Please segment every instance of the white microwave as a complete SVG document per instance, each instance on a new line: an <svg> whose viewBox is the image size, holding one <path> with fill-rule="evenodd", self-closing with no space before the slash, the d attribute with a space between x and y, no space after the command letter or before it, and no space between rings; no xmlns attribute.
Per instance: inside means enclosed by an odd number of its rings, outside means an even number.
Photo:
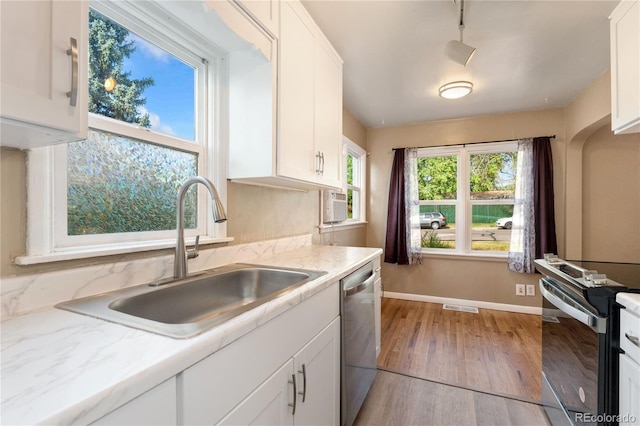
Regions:
<svg viewBox="0 0 640 426"><path fill-rule="evenodd" d="M323 193L323 223L333 223L345 221L347 218L347 194L342 192L332 191L325 191Z"/></svg>

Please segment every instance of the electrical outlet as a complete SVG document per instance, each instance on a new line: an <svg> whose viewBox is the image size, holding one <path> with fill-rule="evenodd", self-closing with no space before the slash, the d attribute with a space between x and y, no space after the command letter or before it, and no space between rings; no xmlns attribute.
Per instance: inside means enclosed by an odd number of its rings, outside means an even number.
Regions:
<svg viewBox="0 0 640 426"><path fill-rule="evenodd" d="M527 284L526 287L526 295L529 296L535 296L535 285L533 284Z"/></svg>
<svg viewBox="0 0 640 426"><path fill-rule="evenodd" d="M525 296L525 284L516 284L516 295L519 296Z"/></svg>

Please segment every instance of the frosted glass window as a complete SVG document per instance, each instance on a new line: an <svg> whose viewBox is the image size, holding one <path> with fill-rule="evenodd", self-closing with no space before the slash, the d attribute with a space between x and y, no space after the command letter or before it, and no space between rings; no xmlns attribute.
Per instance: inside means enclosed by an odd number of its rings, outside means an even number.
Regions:
<svg viewBox="0 0 640 426"><path fill-rule="evenodd" d="M152 231L176 229L176 195L180 185L190 177L198 174L198 155L90 129L87 140L68 144L67 153L67 201L68 235L77 235ZM197 227L197 192L192 188L185 199L185 228L189 229Z"/></svg>

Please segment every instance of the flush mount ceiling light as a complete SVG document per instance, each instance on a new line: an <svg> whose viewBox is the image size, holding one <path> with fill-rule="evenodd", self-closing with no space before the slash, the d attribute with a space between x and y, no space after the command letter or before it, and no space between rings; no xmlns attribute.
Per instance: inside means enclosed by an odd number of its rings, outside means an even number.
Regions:
<svg viewBox="0 0 640 426"><path fill-rule="evenodd" d="M460 0L460 18L459 22L460 40L452 40L445 46L444 53L449 59L464 66L466 66L477 49L464 43L463 42L464 18L464 0Z"/></svg>
<svg viewBox="0 0 640 426"><path fill-rule="evenodd" d="M473 89L473 84L468 81L455 81L444 85L439 88L439 93L440 97L448 99L455 99L463 97L471 93Z"/></svg>

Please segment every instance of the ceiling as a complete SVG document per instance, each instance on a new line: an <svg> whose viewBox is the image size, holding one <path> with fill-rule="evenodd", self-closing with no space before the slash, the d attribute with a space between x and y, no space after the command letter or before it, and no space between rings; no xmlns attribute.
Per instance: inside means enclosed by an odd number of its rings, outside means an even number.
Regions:
<svg viewBox="0 0 640 426"><path fill-rule="evenodd" d="M467 0L464 4L464 42L478 49L466 67L447 59L442 51L447 42L459 38L459 4L451 0L303 0L304 5L343 59L344 105L366 128L373 128L508 112L564 107L609 67L609 15L617 4L617 0L597 1L555 0L539 1L517 0L507 1ZM445 83L458 80L473 81L474 91L468 96L454 101L438 97L438 88Z"/></svg>

